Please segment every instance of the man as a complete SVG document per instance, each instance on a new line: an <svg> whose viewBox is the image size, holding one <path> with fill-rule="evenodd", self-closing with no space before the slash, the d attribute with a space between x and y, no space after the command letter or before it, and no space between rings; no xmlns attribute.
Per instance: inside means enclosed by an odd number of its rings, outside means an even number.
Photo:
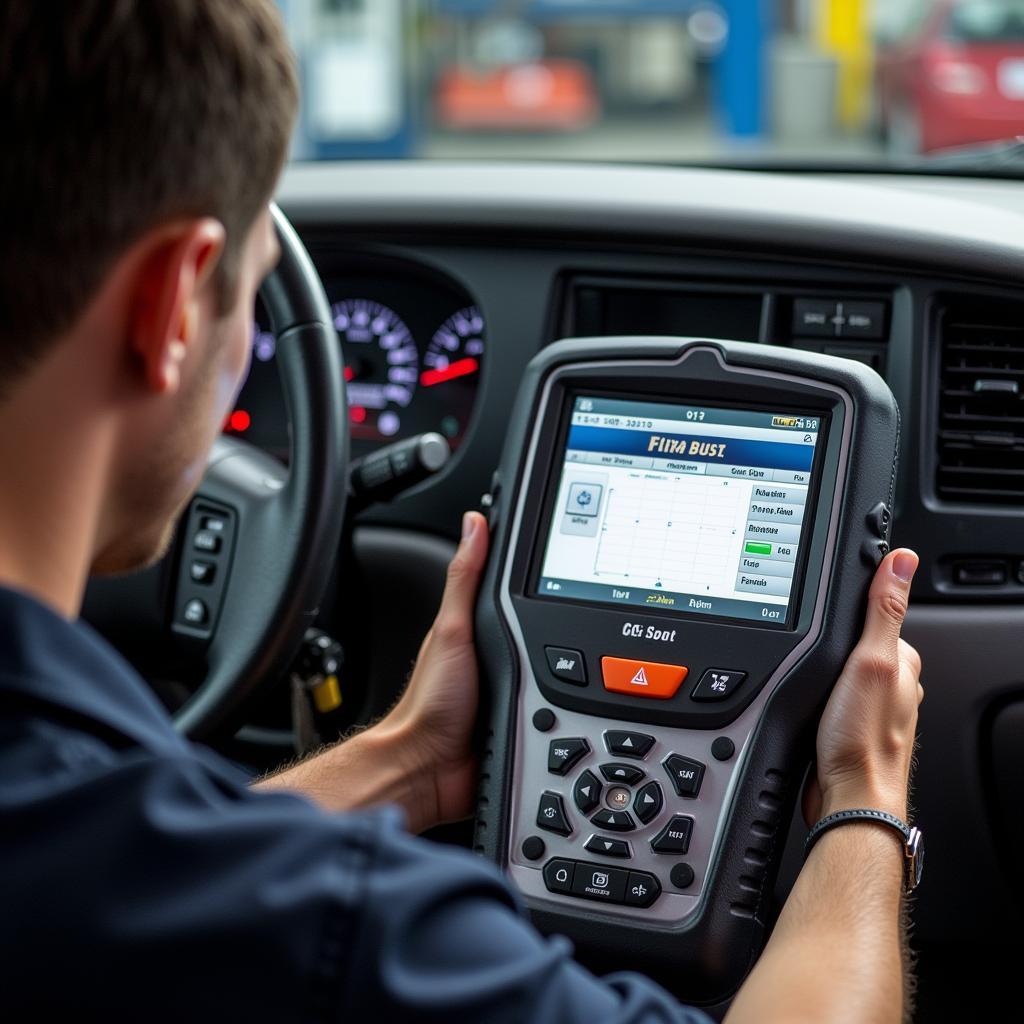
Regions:
<svg viewBox="0 0 1024 1024"><path fill-rule="evenodd" d="M471 615L489 538L481 515L468 513L439 612L402 699L381 723L254 787L226 761L180 738L144 682L77 617L88 573L131 570L160 556L246 370L254 293L277 256L267 205L285 157L298 95L292 61L270 0L10 0L0 8L0 117L6 145L0 168L3 237L0 260L0 965L6 1011L65 1007L85 1019L524 1021L696 1021L701 1017L637 974L596 979L572 961L567 943L536 934L498 870L476 857L414 839L405 833L469 814L476 777L470 739L477 699ZM814 846L765 952L731 1009L730 1020L899 1020L904 992L900 922L903 853L893 831L864 821L832 829ZM884 560L872 587L864 634L826 708L818 739L817 781L805 800L809 821L841 809L870 807L904 817L920 690L918 656L898 638L917 556L900 550Z"/></svg>

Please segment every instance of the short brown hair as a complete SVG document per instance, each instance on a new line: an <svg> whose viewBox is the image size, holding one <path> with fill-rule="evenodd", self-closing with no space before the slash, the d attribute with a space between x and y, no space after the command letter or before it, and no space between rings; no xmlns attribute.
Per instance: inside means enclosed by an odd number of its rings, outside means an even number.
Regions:
<svg viewBox="0 0 1024 1024"><path fill-rule="evenodd" d="M120 253L152 226L181 216L214 216L225 225L227 240L219 281L223 308L233 300L242 241L270 196L286 155L297 104L298 88L293 59L273 0L2 0L0 14L0 390L79 317Z"/></svg>

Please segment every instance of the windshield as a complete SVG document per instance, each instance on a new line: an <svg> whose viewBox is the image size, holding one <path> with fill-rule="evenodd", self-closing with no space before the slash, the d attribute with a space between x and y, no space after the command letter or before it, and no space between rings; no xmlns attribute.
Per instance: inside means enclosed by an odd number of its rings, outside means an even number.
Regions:
<svg viewBox="0 0 1024 1024"><path fill-rule="evenodd" d="M600 160L657 163L783 161L878 166L955 148L982 145L1024 134L1024 0L278 0L300 61L304 98L293 150L294 160L406 158Z"/></svg>

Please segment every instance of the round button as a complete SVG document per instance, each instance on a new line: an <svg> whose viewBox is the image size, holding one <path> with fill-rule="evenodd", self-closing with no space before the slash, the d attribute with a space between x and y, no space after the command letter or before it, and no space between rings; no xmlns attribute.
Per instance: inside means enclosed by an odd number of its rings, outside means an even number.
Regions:
<svg viewBox="0 0 1024 1024"><path fill-rule="evenodd" d="M606 796L606 801L609 807L615 810L625 810L628 806L632 798L631 791L623 786L613 786L608 789Z"/></svg>
<svg viewBox="0 0 1024 1024"><path fill-rule="evenodd" d="M729 737L721 736L714 740L711 747L711 751L714 758L720 761L726 761L730 759L735 752L735 744Z"/></svg>
<svg viewBox="0 0 1024 1024"><path fill-rule="evenodd" d="M678 888L687 888L694 882L694 872L692 868L689 864L681 862L676 864L672 869L670 873L670 879L672 884Z"/></svg>
<svg viewBox="0 0 1024 1024"><path fill-rule="evenodd" d="M542 708L535 712L532 719L535 728L543 732L549 731L554 725L556 720L553 712L547 708Z"/></svg>
<svg viewBox="0 0 1024 1024"><path fill-rule="evenodd" d="M546 848L543 840L538 836L529 836L523 841L521 849L524 856L531 861L537 860L543 856Z"/></svg>

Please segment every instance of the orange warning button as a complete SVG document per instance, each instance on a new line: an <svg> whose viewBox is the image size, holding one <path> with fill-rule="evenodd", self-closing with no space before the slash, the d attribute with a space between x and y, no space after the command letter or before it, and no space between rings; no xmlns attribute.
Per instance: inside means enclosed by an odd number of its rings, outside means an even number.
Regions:
<svg viewBox="0 0 1024 1024"><path fill-rule="evenodd" d="M663 699L672 698L688 675L688 667L604 656L601 660L604 686L606 690L639 696Z"/></svg>

